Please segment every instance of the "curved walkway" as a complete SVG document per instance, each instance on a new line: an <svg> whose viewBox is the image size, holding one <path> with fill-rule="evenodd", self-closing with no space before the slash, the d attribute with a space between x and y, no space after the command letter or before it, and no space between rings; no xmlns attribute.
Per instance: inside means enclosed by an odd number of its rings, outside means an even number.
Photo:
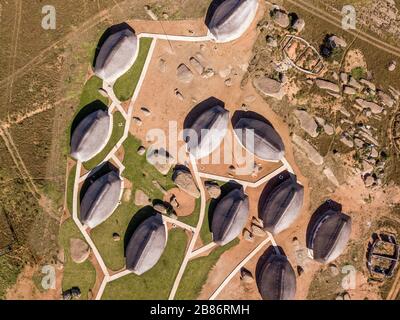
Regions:
<svg viewBox="0 0 400 320"><path fill-rule="evenodd" d="M206 212L206 192L201 180L203 178L215 179L222 181L235 181L242 184L244 188L249 187L256 188L282 172L286 170L293 172L292 168L287 161L283 158L281 167L254 183L233 178L204 173L198 171L196 160L191 156L190 161L197 184L200 190L201 198L201 202L199 218L197 225L193 227L171 218L163 216L163 220L166 222L187 230L193 233L192 237L181 265L169 295L170 300L174 299L176 293L189 261L199 255L210 250L217 245L213 242L201 248L195 250L194 248L200 234ZM102 163L112 159L117 165L121 173L125 168L116 156L116 153L128 136L131 123L134 106L147 73L148 68L153 55L155 46L158 40L201 42L214 40L210 34L202 37L193 37L158 34L140 33L137 38L146 37L154 38L153 40L137 85L129 104L128 112L125 112L120 102L115 95L111 84L104 83L104 88L112 101L110 109L117 108L122 114L126 120L123 136L105 158ZM73 211L72 215L75 223L88 243L102 270L104 277L95 299L100 300L107 284L131 273L129 270L124 270L115 274L111 275L104 261L86 229L83 226L78 217L78 202L79 184L85 180L90 173L81 176L82 167L82 163L78 161L76 167L73 195ZM244 259L239 264L225 279L216 290L210 299L215 299L222 290L239 270L244 265L262 249L264 245L270 242L276 247L276 244L272 236L268 233L268 237L264 240Z"/></svg>

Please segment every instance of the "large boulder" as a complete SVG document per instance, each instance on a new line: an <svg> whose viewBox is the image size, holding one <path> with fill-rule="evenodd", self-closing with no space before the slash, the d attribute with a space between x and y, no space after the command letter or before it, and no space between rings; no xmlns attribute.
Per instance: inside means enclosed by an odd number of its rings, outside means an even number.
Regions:
<svg viewBox="0 0 400 320"><path fill-rule="evenodd" d="M71 258L74 262L79 264L85 262L89 256L90 254L90 248L86 242L80 239L71 238L70 241L70 252Z"/></svg>
<svg viewBox="0 0 400 320"><path fill-rule="evenodd" d="M297 32L299 33L304 29L305 25L305 21L304 19L298 18L298 20L297 18L293 24L292 23L292 28Z"/></svg>
<svg viewBox="0 0 400 320"><path fill-rule="evenodd" d="M189 170L181 169L176 169L173 176L173 180L176 185L183 191L192 196L196 198L200 198L200 193L198 188L190 171Z"/></svg>
<svg viewBox="0 0 400 320"><path fill-rule="evenodd" d="M283 28L285 28L289 27L290 23L290 20L288 14L283 10L276 8L271 12L271 14L272 20L279 26Z"/></svg>
<svg viewBox="0 0 400 320"><path fill-rule="evenodd" d="M389 107L393 107L394 103L395 103L394 99L389 96L389 95L384 92L379 90L377 94L378 94L378 96L384 105L388 106Z"/></svg>
<svg viewBox="0 0 400 320"><path fill-rule="evenodd" d="M184 83L190 83L193 79L193 74L191 70L184 64L180 64L177 69L177 74L178 80Z"/></svg>
<svg viewBox="0 0 400 320"><path fill-rule="evenodd" d="M174 160L172 156L164 149L151 149L147 154L147 161L155 167L161 174L165 175L169 172L171 168L174 163Z"/></svg>
<svg viewBox="0 0 400 320"><path fill-rule="evenodd" d="M338 85L327 80L321 79L317 79L315 82L317 86L321 89L328 90L334 92L339 93L340 90Z"/></svg>
<svg viewBox="0 0 400 320"><path fill-rule="evenodd" d="M145 194L142 190L138 189L135 193L135 199L134 201L136 206L140 206L138 207L150 205L151 203L150 199L147 194Z"/></svg>
<svg viewBox="0 0 400 320"><path fill-rule="evenodd" d="M306 132L312 137L314 138L318 136L318 126L316 122L313 117L303 110L296 110L295 109L294 114L299 121L300 123L301 128Z"/></svg>
<svg viewBox="0 0 400 320"><path fill-rule="evenodd" d="M333 49L338 47L345 48L347 45L346 41L343 39L339 37L334 35L334 36L329 37L328 41L330 45Z"/></svg>
<svg viewBox="0 0 400 320"><path fill-rule="evenodd" d="M373 102L368 101L358 98L360 99L356 99L356 103L364 109L368 109L371 110L372 113L377 114L381 113L382 112L384 108Z"/></svg>
<svg viewBox="0 0 400 320"><path fill-rule="evenodd" d="M209 195L212 199L216 199L220 197L221 193L221 189L219 185L215 182L211 181L206 181L205 184L205 188L207 191Z"/></svg>
<svg viewBox="0 0 400 320"><path fill-rule="evenodd" d="M276 98L279 100L283 99L284 93L282 83L274 79L269 78L264 76L265 77L261 77L254 79L253 83L256 89L260 90L259 91L265 95L270 96Z"/></svg>
<svg viewBox="0 0 400 320"><path fill-rule="evenodd" d="M298 146L300 150L306 154L310 160L312 162L316 165L322 165L324 161L323 158L313 146L305 140L295 134L293 134L292 139L294 143Z"/></svg>

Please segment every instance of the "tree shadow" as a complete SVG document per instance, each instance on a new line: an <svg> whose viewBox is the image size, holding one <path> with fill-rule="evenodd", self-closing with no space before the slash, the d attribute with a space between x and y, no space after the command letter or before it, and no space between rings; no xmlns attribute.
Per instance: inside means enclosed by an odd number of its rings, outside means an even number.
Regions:
<svg viewBox="0 0 400 320"><path fill-rule="evenodd" d="M94 183L99 179L105 175L113 171L119 174L119 169L111 163L110 162L106 162L106 163L100 165L93 169L85 180L80 190L79 198L81 203L86 193L93 183Z"/></svg>
<svg viewBox="0 0 400 320"><path fill-rule="evenodd" d="M261 121L262 122L266 123L272 127L273 129L273 126L270 121L260 114L252 111L245 111L237 110L233 115L231 121L233 127L235 128L236 125L239 120L243 118L247 118Z"/></svg>
<svg viewBox="0 0 400 320"><path fill-rule="evenodd" d="M95 66L97 58L102 47L109 37L119 32L127 29L133 32L134 34L134 31L131 26L130 26L125 22L118 24L110 27L104 32L99 41L96 48L92 64L93 68Z"/></svg>
<svg viewBox="0 0 400 320"><path fill-rule="evenodd" d="M184 122L183 128L186 129L190 129L193 125L196 120L206 111L211 108L217 105L219 105L224 108L225 108L225 103L222 101L214 97L210 97L196 105L188 114L185 119Z"/></svg>
<svg viewBox="0 0 400 320"><path fill-rule="evenodd" d="M91 114L99 110L101 110L106 111L108 108L103 102L99 100L95 100L87 105L81 109L75 117L71 125L70 138L70 142L72 139L72 137L75 130L84 119Z"/></svg>
<svg viewBox="0 0 400 320"><path fill-rule="evenodd" d="M262 215L263 207L266 201L269 197L272 192L282 183L284 183L288 179L292 179L296 182L296 176L293 174L287 171L283 171L283 172L269 180L265 187L264 188L260 196L258 204L258 216L261 220Z"/></svg>
<svg viewBox="0 0 400 320"><path fill-rule="evenodd" d="M330 211L332 210L336 212L341 212L342 210L342 205L330 199L327 199L323 204L319 206L313 214L311 218L307 227L306 236L306 244L307 248L312 249L312 239L316 229L321 221L321 220L325 218L329 212Z"/></svg>
<svg viewBox="0 0 400 320"><path fill-rule="evenodd" d="M221 187L221 195L216 199L212 199L209 206L208 215L208 223L209 231L212 232L212 222L215 209L218 204L227 194L236 189L242 189L243 187L242 185L234 181L229 181L231 182L228 182L222 186Z"/></svg>
<svg viewBox="0 0 400 320"><path fill-rule="evenodd" d="M126 258L126 250L130 240L136 230L140 225L142 223L149 218L158 214L155 211L152 206L146 206L139 210L132 218L129 223L124 236L124 255Z"/></svg>
<svg viewBox="0 0 400 320"><path fill-rule="evenodd" d="M225 0L213 0L210 5L207 11L205 19L205 24L209 27L210 22L212 18L215 13L215 12L218 8Z"/></svg>

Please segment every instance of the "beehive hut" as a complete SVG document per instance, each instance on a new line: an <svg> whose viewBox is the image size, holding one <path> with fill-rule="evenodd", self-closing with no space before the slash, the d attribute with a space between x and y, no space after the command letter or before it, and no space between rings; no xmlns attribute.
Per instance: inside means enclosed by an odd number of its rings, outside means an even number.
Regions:
<svg viewBox="0 0 400 320"><path fill-rule="evenodd" d="M110 33L103 43L101 44L96 58L94 64L94 71L97 76L109 83L113 83L133 66L137 55L138 45L138 40L133 30L127 25L122 26L124 27L119 27L117 31Z"/></svg>
<svg viewBox="0 0 400 320"><path fill-rule="evenodd" d="M247 195L244 194L243 189L234 189L222 198L217 204L214 211L212 219L212 227L213 241L222 246L228 243L240 235L248 219L249 205L249 201Z"/></svg>
<svg viewBox="0 0 400 320"><path fill-rule="evenodd" d="M282 255L272 254L265 262L262 266L259 274L257 277L257 283L260 294L264 300L293 300L296 292L296 278L294 270L285 256Z"/></svg>
<svg viewBox="0 0 400 320"><path fill-rule="evenodd" d="M304 187L297 183L296 178L291 176L277 185L264 196L260 196L259 211L259 216L263 222L264 230L271 232L273 234L277 234L289 227L299 215L303 204L304 192ZM266 188L268 188L267 184Z"/></svg>
<svg viewBox="0 0 400 320"><path fill-rule="evenodd" d="M84 118L75 129L72 134L71 141L71 156L76 159L82 162L88 161L101 151L107 143L110 137L112 125L112 118L108 111L102 110L98 110L91 113Z"/></svg>
<svg viewBox="0 0 400 320"><path fill-rule="evenodd" d="M229 111L218 105L214 105L214 106L202 112L189 128L185 129L184 138L187 143L187 149L196 159L200 159L209 155L216 149L218 148L227 133L229 120Z"/></svg>
<svg viewBox="0 0 400 320"><path fill-rule="evenodd" d="M309 249L312 249L313 257L316 261L326 264L336 259L344 250L350 237L351 231L351 218L347 215L339 211L329 209L318 217L313 224L310 230L310 239L308 242Z"/></svg>
<svg viewBox="0 0 400 320"><path fill-rule="evenodd" d="M234 40L240 37L250 26L256 15L258 7L258 0L226 0L219 5L213 13L209 22L208 23L208 27L211 33L218 42L226 42Z"/></svg>
<svg viewBox="0 0 400 320"><path fill-rule="evenodd" d="M141 275L153 267L159 260L165 248L167 241L167 234L166 227L162 219L161 215L157 214L150 217L143 221L134 232L128 244L126 251L126 267L137 275Z"/></svg>
<svg viewBox="0 0 400 320"><path fill-rule="evenodd" d="M280 161L283 157L285 152L285 148L281 138L272 126L267 123L267 122L256 119L248 118L241 118L234 126L235 135L244 148L258 157L263 160L270 161Z"/></svg>
<svg viewBox="0 0 400 320"><path fill-rule="evenodd" d="M121 197L123 184L118 172L114 171L110 171L110 172L100 177L91 184L86 191L81 202L80 209L80 219L82 223L90 228L94 228L103 222L109 217L110 217L118 205Z"/></svg>

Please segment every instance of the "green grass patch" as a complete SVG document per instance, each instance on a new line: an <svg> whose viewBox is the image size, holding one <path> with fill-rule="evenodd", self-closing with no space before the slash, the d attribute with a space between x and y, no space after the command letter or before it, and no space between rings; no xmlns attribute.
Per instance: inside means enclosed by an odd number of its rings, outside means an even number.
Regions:
<svg viewBox="0 0 400 320"><path fill-rule="evenodd" d="M236 239L235 240L226 245L222 247L218 247L207 256L203 257L200 257L189 262L178 289L176 295L175 300L193 300L197 298L201 292L203 286L207 280L209 273L213 267L217 262L222 254L228 250L229 250L238 244L240 240Z"/></svg>
<svg viewBox="0 0 400 320"><path fill-rule="evenodd" d="M121 101L127 101L132 97L135 90L144 66L153 38L141 38L139 42L139 51L138 56L134 64L129 71L118 79L115 83L114 88L114 92L117 98Z"/></svg>
<svg viewBox="0 0 400 320"><path fill-rule="evenodd" d="M76 170L76 165L74 165L71 169L68 177L67 184L67 200L66 198L67 204L67 208L70 214L72 215L73 207L73 191L75 178Z"/></svg>
<svg viewBox="0 0 400 320"><path fill-rule="evenodd" d="M20 263L7 255L2 255L4 256L0 256L0 269L1 273L0 282L0 299L4 299L6 294L7 290L16 283L19 274L22 270L24 264Z"/></svg>
<svg viewBox="0 0 400 320"><path fill-rule="evenodd" d="M183 217L179 217L179 221L180 221L191 226L196 226L198 222L200 214L201 204L201 199L199 198L195 200L195 208L192 214L188 216Z"/></svg>
<svg viewBox="0 0 400 320"><path fill-rule="evenodd" d="M165 177L157 171L154 166L148 163L145 155L141 156L137 153L137 149L141 146L141 141L130 134L123 145L125 150L125 157L123 163L126 168L122 175L132 182L132 194L130 202L123 202L116 210L112 216L103 223L92 230L91 235L107 266L111 269L115 271L122 269L125 265L124 248L124 241L113 242L112 238L112 234L116 232L124 239L126 233L130 222L135 215L141 208L134 205L134 196L137 189L143 190L152 200L160 199L164 198L162 192L153 185L152 181L158 181L164 189L169 190L175 186L172 181L172 171Z"/></svg>
<svg viewBox="0 0 400 320"><path fill-rule="evenodd" d="M88 292L94 286L96 278L96 272L94 267L91 262L87 260L83 263L77 264L73 262L70 256L70 238L84 239L75 223L71 218L70 218L61 225L59 236L59 243L64 249L65 257L63 281L62 282L62 289L67 290L73 287L79 287L82 294L80 299L84 300L88 299Z"/></svg>
<svg viewBox="0 0 400 320"><path fill-rule="evenodd" d="M351 70L351 75L354 79L359 80L365 77L366 75L366 70L362 67L356 67Z"/></svg>
<svg viewBox="0 0 400 320"><path fill-rule="evenodd" d="M124 300L164 300L168 299L169 294L178 272L185 253L187 241L187 237L184 231L180 229L172 229L168 235L168 240L166 248L158 263L152 269L140 276L133 274L128 275L112 282L107 285L103 295L102 299L107 300L117 299Z"/></svg>
<svg viewBox="0 0 400 320"><path fill-rule="evenodd" d="M140 140L130 134L123 145L125 150L125 158L123 163L127 167L123 174L129 180L133 183L134 187L133 194L137 187L145 192L152 199L162 199L163 195L162 192L155 187L152 181L158 181L163 188L167 190L176 187L172 180L172 170L165 176L158 172L154 166L148 163L145 155L141 156L137 153L138 148L142 145Z"/></svg>
<svg viewBox="0 0 400 320"><path fill-rule="evenodd" d="M110 139L107 144L100 153L99 153L93 158L83 164L86 169L90 170L94 168L103 161L108 154L122 137L124 133L125 122L125 118L123 116L120 112L114 112L113 117L113 130Z"/></svg>
<svg viewBox="0 0 400 320"><path fill-rule="evenodd" d="M209 210L211 202L212 201L208 201L206 205L206 212L205 217L203 222L202 227L200 231L200 236L204 245L206 245L212 242L212 233L210 229L209 223Z"/></svg>

